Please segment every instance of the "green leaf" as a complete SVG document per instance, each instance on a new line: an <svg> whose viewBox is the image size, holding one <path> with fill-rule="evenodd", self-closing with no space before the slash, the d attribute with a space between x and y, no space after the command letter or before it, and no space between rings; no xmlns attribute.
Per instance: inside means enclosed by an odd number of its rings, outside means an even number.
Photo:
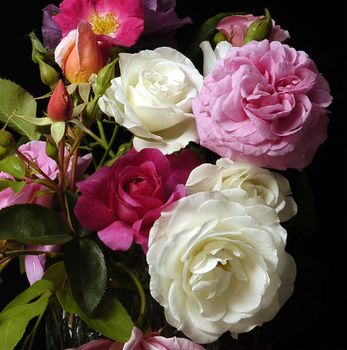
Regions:
<svg viewBox="0 0 347 350"><path fill-rule="evenodd" d="M88 315L92 315L95 309L100 302L105 292L107 275L106 267L103 253L96 243L94 241L87 239L81 240L77 239L65 245L64 254L64 262L66 271L68 276L72 291L74 297L81 309Z"/></svg>
<svg viewBox="0 0 347 350"><path fill-rule="evenodd" d="M78 86L78 91L81 98L84 103L88 103L89 99L89 97L91 89L91 84L87 83L80 83Z"/></svg>
<svg viewBox="0 0 347 350"><path fill-rule="evenodd" d="M45 126L50 125L54 122L48 117L39 117L41 118L26 116L16 114L16 118L17 117L27 122L37 126Z"/></svg>
<svg viewBox="0 0 347 350"><path fill-rule="evenodd" d="M4 172L14 177L19 179L23 179L25 175L26 171L25 164L24 166L23 161L16 156L9 156L0 161L0 171Z"/></svg>
<svg viewBox="0 0 347 350"><path fill-rule="evenodd" d="M71 290L65 290L61 291L57 291L57 297L63 309L69 313L75 313L92 328L101 333L105 336L116 341L124 343L129 340L133 326L133 323L125 308L123 306L118 300L118 299L110 295L106 294L103 299L97 310L97 314L93 317L90 317L80 309L73 297Z"/></svg>
<svg viewBox="0 0 347 350"><path fill-rule="evenodd" d="M48 305L49 299L51 295L50 291L46 290L37 301L32 302L28 304L24 304L12 307L0 313L0 328L1 350L13 350L19 341L23 336L28 324L32 319L41 315L44 313Z"/></svg>
<svg viewBox="0 0 347 350"><path fill-rule="evenodd" d="M40 138L40 134L37 129L36 126L16 116L17 114L35 117L36 113L37 104L32 95L31 95L20 86L8 80L2 79L0 77L0 121L4 123L8 122L9 117L10 119L8 125L14 130L20 134L26 136L31 140L37 140Z"/></svg>
<svg viewBox="0 0 347 350"><path fill-rule="evenodd" d="M61 261L54 264L47 269L44 274L43 279L49 281L53 283L56 290L62 289L64 285L67 278L67 277L64 266L64 263L65 262Z"/></svg>
<svg viewBox="0 0 347 350"><path fill-rule="evenodd" d="M80 104L75 107L74 107L72 116L73 118L76 117L82 113L87 104L88 103L84 103Z"/></svg>
<svg viewBox="0 0 347 350"><path fill-rule="evenodd" d="M229 12L224 13L220 13L206 20L201 26L191 45L188 53L187 54L190 59L195 60L198 55L199 55L201 51L199 46L201 42L206 40L210 41L216 33L216 27L221 20L226 17L237 14L241 14L242 13Z"/></svg>
<svg viewBox="0 0 347 350"><path fill-rule="evenodd" d="M33 300L37 298L49 290L54 290L54 284L50 281L42 279L36 282L25 290L14 299L3 309L1 313L18 306L25 305L29 303Z"/></svg>
<svg viewBox="0 0 347 350"><path fill-rule="evenodd" d="M1 191L7 188L10 188L16 193L20 192L23 187L25 186L26 182L24 181L20 182L7 179L0 179L0 191Z"/></svg>
<svg viewBox="0 0 347 350"><path fill-rule="evenodd" d="M64 137L66 127L66 123L63 121L59 121L57 122L53 122L51 125L51 134L53 138L57 145L58 145L59 141Z"/></svg>
<svg viewBox="0 0 347 350"><path fill-rule="evenodd" d="M22 243L39 244L37 245L48 244L59 244L67 242L72 239L72 235L70 235L66 224L60 214L52 210L36 204L20 204L0 209L0 239L13 239Z"/></svg>

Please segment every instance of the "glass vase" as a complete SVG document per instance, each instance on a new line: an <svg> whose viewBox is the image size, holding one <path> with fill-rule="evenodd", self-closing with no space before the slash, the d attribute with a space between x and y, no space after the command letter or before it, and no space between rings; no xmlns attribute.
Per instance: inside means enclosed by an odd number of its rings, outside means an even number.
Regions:
<svg viewBox="0 0 347 350"><path fill-rule="evenodd" d="M102 337L100 333L92 329L75 314L68 313L59 306L55 305L48 310L45 321L45 336L46 350L63 350L67 348L74 348L82 345L92 340L98 339Z"/></svg>

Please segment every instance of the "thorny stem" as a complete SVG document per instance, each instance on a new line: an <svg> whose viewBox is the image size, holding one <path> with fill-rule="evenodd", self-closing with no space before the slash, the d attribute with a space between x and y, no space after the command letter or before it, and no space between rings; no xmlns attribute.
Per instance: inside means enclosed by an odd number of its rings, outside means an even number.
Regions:
<svg viewBox="0 0 347 350"><path fill-rule="evenodd" d="M42 171L38 165L30 159L29 159L22 153L21 153L17 148L16 153L20 159L21 159L25 162L32 168L45 178L52 186L50 187L51 189L54 185L54 189L56 189L56 185L54 181L52 181L46 173Z"/></svg>
<svg viewBox="0 0 347 350"><path fill-rule="evenodd" d="M44 254L48 256L49 257L53 258L61 256L63 256L63 253L51 252L35 250L13 250L11 251L0 251L0 256L1 260L3 258L19 256L28 255L39 255Z"/></svg>

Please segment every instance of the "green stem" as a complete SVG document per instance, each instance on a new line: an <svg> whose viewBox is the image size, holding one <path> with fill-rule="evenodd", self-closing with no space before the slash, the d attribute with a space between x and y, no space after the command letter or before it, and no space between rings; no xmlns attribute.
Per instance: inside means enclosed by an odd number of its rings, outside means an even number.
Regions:
<svg viewBox="0 0 347 350"><path fill-rule="evenodd" d="M0 253L3 254L3 257L13 257L25 255L39 255L44 254L48 256L49 257L54 258L56 257L63 256L63 253L51 252L44 251L30 250L11 250L13 251L1 252Z"/></svg>
<svg viewBox="0 0 347 350"><path fill-rule="evenodd" d="M59 342L60 349L63 350L64 348L63 340L62 337L60 329L59 320L58 322L57 316L53 307L51 303L50 305L51 311L53 320L55 325L57 329L57 331Z"/></svg>
<svg viewBox="0 0 347 350"><path fill-rule="evenodd" d="M139 295L140 299L140 309L138 317L136 323L139 327L140 328L142 328L146 307L146 298L144 290L139 280L135 274L127 267L121 263L119 262L113 262L114 266L123 270L132 280L135 285Z"/></svg>
<svg viewBox="0 0 347 350"><path fill-rule="evenodd" d="M108 145L107 139L105 133L102 121L100 120L98 120L97 123L98 128L101 140L102 140L103 144Z"/></svg>
<svg viewBox="0 0 347 350"><path fill-rule="evenodd" d="M48 175L40 169L40 167L34 162L29 159L22 153L18 150L16 150L16 153L20 159L21 159L25 162L32 168L40 174L51 184L51 189L54 185L55 190L56 188L56 183L50 179Z"/></svg>
<svg viewBox="0 0 347 350"><path fill-rule="evenodd" d="M34 344L34 342L38 328L40 324L42 318L44 314L45 313L41 313L36 322L31 333L32 333L32 334L28 348L28 350L31 350Z"/></svg>
<svg viewBox="0 0 347 350"><path fill-rule="evenodd" d="M113 141L108 142L106 137L103 125L103 122L100 120L98 120L97 123L101 139L103 142L102 147L106 149L107 154L110 153L112 157L115 157L115 155L111 148ZM117 127L116 134L117 134L118 129ZM115 134L114 137L116 136ZM111 138L112 140L112 137Z"/></svg>
<svg viewBox="0 0 347 350"><path fill-rule="evenodd" d="M104 163L107 158L107 157L111 150L111 148L114 142L117 135L119 129L119 125L117 123L114 128L113 133L112 132L111 138L101 160L98 166L99 169Z"/></svg>

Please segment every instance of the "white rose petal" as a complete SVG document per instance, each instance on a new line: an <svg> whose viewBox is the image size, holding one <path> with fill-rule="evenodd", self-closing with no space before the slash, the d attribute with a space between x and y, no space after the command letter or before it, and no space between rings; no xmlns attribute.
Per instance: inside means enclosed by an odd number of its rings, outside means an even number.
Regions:
<svg viewBox="0 0 347 350"><path fill-rule="evenodd" d="M232 46L228 41L222 41L217 44L214 50L213 50L211 45L209 41L205 41L201 42L200 47L202 49L204 58L203 59L203 72L204 76L207 76L212 70L218 60L226 56L227 53Z"/></svg>
<svg viewBox="0 0 347 350"><path fill-rule="evenodd" d="M258 196L262 198L267 205L275 209L279 216L281 222L287 221L297 213L297 206L291 195L291 190L287 179L277 173L245 163L236 162L223 158L217 160L216 165L208 164L203 164L193 170L190 175L187 181L186 186L188 194L200 192L219 191L235 188L240 188L246 191L250 197Z"/></svg>
<svg viewBox="0 0 347 350"><path fill-rule="evenodd" d="M187 196L172 204L155 223L150 232L147 259L149 266L151 295L164 307L167 321L195 342L204 344L212 342L219 338L224 332L229 331L234 335L245 332L273 318L292 293L296 270L294 261L285 251L286 231L280 226L278 216L275 210L266 205L260 197L249 197L246 192L240 189L230 189L226 191L202 192Z"/></svg>
<svg viewBox="0 0 347 350"><path fill-rule="evenodd" d="M134 54L121 53L119 61L121 76L112 80L111 86L99 100L99 106L104 113L115 118L116 122L128 129L135 136L133 142L135 149L139 151L144 148L152 147L160 149L164 154L170 154L186 146L190 142L198 142L198 136L194 117L192 113L192 100L197 96L202 84L203 78L191 61L177 50L165 46L154 50L144 50Z"/></svg>

